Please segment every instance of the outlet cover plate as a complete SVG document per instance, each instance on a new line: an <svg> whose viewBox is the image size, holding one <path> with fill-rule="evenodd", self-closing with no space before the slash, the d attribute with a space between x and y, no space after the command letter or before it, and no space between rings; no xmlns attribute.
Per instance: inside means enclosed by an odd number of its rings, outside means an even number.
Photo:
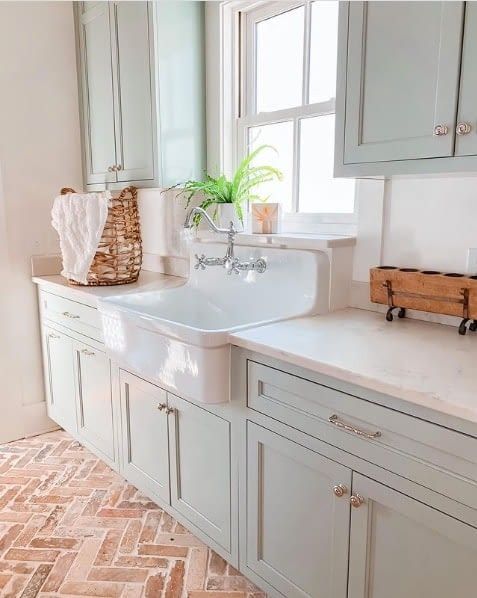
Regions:
<svg viewBox="0 0 477 598"><path fill-rule="evenodd" d="M476 275L477 273L477 248L469 248L468 250L467 261L467 273L470 274Z"/></svg>

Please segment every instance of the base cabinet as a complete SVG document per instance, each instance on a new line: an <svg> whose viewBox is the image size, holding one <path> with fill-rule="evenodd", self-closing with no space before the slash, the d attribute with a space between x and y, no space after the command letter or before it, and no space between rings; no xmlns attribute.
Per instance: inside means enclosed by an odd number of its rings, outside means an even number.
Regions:
<svg viewBox="0 0 477 598"><path fill-rule="evenodd" d="M76 377L73 356L73 341L70 337L48 327L44 327L45 379L47 391L47 404L49 416L66 430L73 434L77 433L76 408Z"/></svg>
<svg viewBox="0 0 477 598"><path fill-rule="evenodd" d="M359 474L353 472L353 494L361 496L363 501L359 508L353 508L351 518L349 580L349 598L421 598L425 597L448 598L455 595L464 596L474 596L477 585L477 533L476 529L395 490Z"/></svg>
<svg viewBox="0 0 477 598"><path fill-rule="evenodd" d="M168 394L168 403L171 413L169 433L171 473L171 505L229 553L231 549L231 476L230 423L198 406L173 395Z"/></svg>
<svg viewBox="0 0 477 598"><path fill-rule="evenodd" d="M121 370L120 377L122 440L121 444L122 456L122 472L128 480L148 491L152 497L157 497L166 503L170 502L168 425L167 408L167 397L165 391L141 379Z"/></svg>
<svg viewBox="0 0 477 598"><path fill-rule="evenodd" d="M115 461L115 452L113 410L110 361L104 352L79 342L74 342L74 358L76 371L77 391L77 409L78 435L97 450L110 463Z"/></svg>
<svg viewBox="0 0 477 598"><path fill-rule="evenodd" d="M249 422L247 428L247 532L246 565L286 598L346 598L347 581L351 470L279 435Z"/></svg>

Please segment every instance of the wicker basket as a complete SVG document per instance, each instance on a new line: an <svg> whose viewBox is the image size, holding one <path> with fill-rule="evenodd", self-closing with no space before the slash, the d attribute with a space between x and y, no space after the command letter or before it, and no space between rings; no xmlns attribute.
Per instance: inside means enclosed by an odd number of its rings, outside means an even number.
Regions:
<svg viewBox="0 0 477 598"><path fill-rule="evenodd" d="M70 285L87 286L109 286L133 283L137 281L142 263L142 248L137 197L137 189L131 186L124 189L117 198L111 199L107 218L99 245L89 271L86 285L70 279L68 281ZM72 188L62 188L60 194L76 193Z"/></svg>

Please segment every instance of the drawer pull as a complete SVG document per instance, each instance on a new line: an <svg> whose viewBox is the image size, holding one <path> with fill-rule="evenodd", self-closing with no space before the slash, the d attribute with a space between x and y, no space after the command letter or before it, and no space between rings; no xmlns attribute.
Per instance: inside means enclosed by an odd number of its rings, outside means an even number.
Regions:
<svg viewBox="0 0 477 598"><path fill-rule="evenodd" d="M49 338L54 339L60 339L60 336L53 333L49 333L48 336Z"/></svg>
<svg viewBox="0 0 477 598"><path fill-rule="evenodd" d="M366 432L354 427L339 420L338 415L334 414L327 418L329 422L338 427L345 430L353 433L359 436L369 439L375 439L381 437L381 432L378 431L373 433Z"/></svg>
<svg viewBox="0 0 477 598"><path fill-rule="evenodd" d="M67 311L66 311L62 313L62 315L71 319L79 319L80 317L81 316L77 315L71 313Z"/></svg>
<svg viewBox="0 0 477 598"><path fill-rule="evenodd" d="M86 349L82 349L81 352L83 355L88 356L93 356L96 354L92 351L90 351Z"/></svg>

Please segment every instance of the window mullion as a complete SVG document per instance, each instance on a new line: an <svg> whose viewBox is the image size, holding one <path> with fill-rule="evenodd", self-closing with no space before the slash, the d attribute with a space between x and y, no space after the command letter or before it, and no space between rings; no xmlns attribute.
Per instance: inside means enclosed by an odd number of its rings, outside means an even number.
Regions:
<svg viewBox="0 0 477 598"><path fill-rule="evenodd" d="M311 2L307 1L305 5L304 39L303 74L303 92L302 99L303 105L307 105L309 102L310 70L311 37Z"/></svg>
<svg viewBox="0 0 477 598"><path fill-rule="evenodd" d="M300 136L301 134L300 119L295 117L293 120L294 125L293 144L293 151L292 194L292 213L298 213L299 209L299 178L300 156Z"/></svg>

